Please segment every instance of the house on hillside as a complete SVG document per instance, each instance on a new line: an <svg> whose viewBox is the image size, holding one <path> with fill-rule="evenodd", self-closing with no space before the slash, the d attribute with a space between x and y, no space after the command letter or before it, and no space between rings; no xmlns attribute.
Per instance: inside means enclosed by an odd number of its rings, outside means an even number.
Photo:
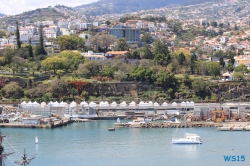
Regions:
<svg viewBox="0 0 250 166"><path fill-rule="evenodd" d="M102 61L107 59L104 55L104 53L93 53L93 51L90 51L81 53L84 57L85 59L90 60L98 60Z"/></svg>
<svg viewBox="0 0 250 166"><path fill-rule="evenodd" d="M227 81L232 81L233 79L233 75L234 74L230 73L227 72L223 74L222 77L223 77L222 80Z"/></svg>

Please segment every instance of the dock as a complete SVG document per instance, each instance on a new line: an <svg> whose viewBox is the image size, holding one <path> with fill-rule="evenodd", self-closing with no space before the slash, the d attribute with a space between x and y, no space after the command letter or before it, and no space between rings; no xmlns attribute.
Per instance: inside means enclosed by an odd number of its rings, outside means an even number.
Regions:
<svg viewBox="0 0 250 166"><path fill-rule="evenodd" d="M114 123L114 127L117 128L127 127L140 128L176 128L195 127L213 127L222 126L221 124L217 124L212 122L190 122L185 125L185 123L176 123L154 122L153 120L153 122L137 124L123 123Z"/></svg>
<svg viewBox="0 0 250 166"><path fill-rule="evenodd" d="M23 122L14 122L4 123L0 123L0 128L54 128L64 126L69 124L73 122L68 119L64 118L61 120L55 120L50 123L46 124L26 124Z"/></svg>

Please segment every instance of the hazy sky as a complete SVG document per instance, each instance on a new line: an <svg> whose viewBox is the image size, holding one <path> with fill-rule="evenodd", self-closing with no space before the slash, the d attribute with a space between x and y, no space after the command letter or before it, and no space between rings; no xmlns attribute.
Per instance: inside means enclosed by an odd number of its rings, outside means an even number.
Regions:
<svg viewBox="0 0 250 166"><path fill-rule="evenodd" d="M74 7L79 5L86 4L97 1L98 0L0 0L0 13L10 15L22 13L23 11L27 11L36 9L37 8L41 8L50 6L54 6L57 4L65 5L67 6Z"/></svg>

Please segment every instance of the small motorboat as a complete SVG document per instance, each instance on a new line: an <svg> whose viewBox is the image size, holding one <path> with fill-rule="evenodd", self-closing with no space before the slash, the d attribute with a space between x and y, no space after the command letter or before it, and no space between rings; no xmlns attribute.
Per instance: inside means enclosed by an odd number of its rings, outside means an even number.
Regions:
<svg viewBox="0 0 250 166"><path fill-rule="evenodd" d="M186 133L184 138L173 138L172 140L172 144L202 144L202 140L199 138L201 137L196 134Z"/></svg>
<svg viewBox="0 0 250 166"><path fill-rule="evenodd" d="M115 128L108 128L108 131L115 131Z"/></svg>

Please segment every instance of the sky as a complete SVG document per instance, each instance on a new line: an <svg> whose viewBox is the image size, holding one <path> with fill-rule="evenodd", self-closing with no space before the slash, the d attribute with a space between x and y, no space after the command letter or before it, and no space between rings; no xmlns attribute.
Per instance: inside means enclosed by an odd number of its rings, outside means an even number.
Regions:
<svg viewBox="0 0 250 166"><path fill-rule="evenodd" d="M58 4L68 6L73 7L85 4L88 4L96 1L98 0L0 0L0 13L7 14L5 15L10 15L19 14L25 11L28 11L33 10L38 8L42 8L50 6L54 6Z"/></svg>

